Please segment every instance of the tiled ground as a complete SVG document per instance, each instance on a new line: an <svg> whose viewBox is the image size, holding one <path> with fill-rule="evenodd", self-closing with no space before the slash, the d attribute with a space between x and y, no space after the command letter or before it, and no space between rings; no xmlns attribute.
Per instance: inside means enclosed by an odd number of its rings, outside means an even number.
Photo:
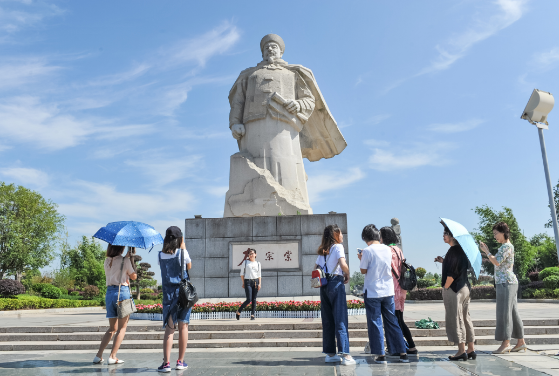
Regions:
<svg viewBox="0 0 559 376"><path fill-rule="evenodd" d="M391 362L387 365L374 364L371 357L364 354L353 354L359 364L352 366L343 366L335 364L325 364L323 355L317 350L275 350L267 349L262 351L241 349L235 351L209 350L187 351L186 360L190 369L182 371L173 370L170 374L183 376L200 375L239 375L258 376L273 375L298 376L302 375L355 376L384 375L413 376L469 376L474 375L523 376L556 375L554 367L559 368L559 359L534 353L526 356L529 361L538 363L540 371L522 366L515 361L516 357L498 357L482 352L475 361L461 362L451 362L446 360L450 350L436 350L423 352L419 358L412 359L409 364L395 363ZM82 352L58 354L56 352L0 354L0 375L29 376L34 375L54 376L72 374L101 376L127 374L152 375L156 374L155 369L161 362L161 353L145 350L119 352L119 357L127 361L120 366L93 365L91 361L93 354ZM176 360L176 352L171 359Z"/></svg>

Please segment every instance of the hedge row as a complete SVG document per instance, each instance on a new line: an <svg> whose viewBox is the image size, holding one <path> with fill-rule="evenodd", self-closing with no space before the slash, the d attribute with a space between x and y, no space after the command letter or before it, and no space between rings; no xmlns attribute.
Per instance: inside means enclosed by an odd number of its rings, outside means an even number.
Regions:
<svg viewBox="0 0 559 376"><path fill-rule="evenodd" d="M409 300L442 300L442 288L430 288L428 289L421 289L413 290L409 292ZM494 286L473 286L470 293L471 299L496 299L496 292Z"/></svg>
<svg viewBox="0 0 559 376"><path fill-rule="evenodd" d="M78 300L56 299L39 298L35 299L18 299L0 298L0 311L30 309L64 308L88 307L95 306L102 306L101 300Z"/></svg>

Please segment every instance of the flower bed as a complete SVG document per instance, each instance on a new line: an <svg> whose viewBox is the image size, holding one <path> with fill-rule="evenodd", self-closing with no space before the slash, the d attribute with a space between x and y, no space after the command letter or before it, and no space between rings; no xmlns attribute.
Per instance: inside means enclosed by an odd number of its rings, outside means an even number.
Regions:
<svg viewBox="0 0 559 376"><path fill-rule="evenodd" d="M285 301L283 302L257 302L256 313L256 318L320 318L320 301ZM197 304L192 308L191 319L230 319L235 318L235 313L243 302L235 302L229 303L221 302L219 303L205 303ZM132 319L157 320L162 320L162 304L157 304L145 305L139 304L136 306L139 311L131 316ZM351 300L347 302L348 310L348 315L365 315L364 302L359 300ZM249 317L250 311L243 311L242 317Z"/></svg>

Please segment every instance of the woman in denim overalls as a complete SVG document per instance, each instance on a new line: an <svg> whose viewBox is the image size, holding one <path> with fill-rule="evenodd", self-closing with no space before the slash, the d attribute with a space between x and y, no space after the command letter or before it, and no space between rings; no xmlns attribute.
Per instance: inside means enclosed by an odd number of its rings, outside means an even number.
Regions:
<svg viewBox="0 0 559 376"><path fill-rule="evenodd" d="M170 359L174 333L177 323L179 331L179 355L175 369L180 370L188 367L184 360L184 355L186 350L188 338L188 326L190 317L191 309L178 308L179 287L183 269L188 279L188 271L191 267L191 260L185 247L182 232L177 226L172 226L167 229L162 250L158 255L161 272L163 295L163 326L165 329L165 333L163 345L164 356L163 363L158 369L159 372L171 372ZM184 263L181 268L181 258L184 254Z"/></svg>

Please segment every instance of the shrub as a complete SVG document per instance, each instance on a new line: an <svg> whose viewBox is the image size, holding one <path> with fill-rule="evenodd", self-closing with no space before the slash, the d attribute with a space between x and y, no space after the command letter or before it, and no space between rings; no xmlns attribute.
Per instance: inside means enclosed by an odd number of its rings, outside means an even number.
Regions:
<svg viewBox="0 0 559 376"><path fill-rule="evenodd" d="M495 299L496 297L496 291L494 287L492 286L474 286L471 290L470 295L471 299Z"/></svg>
<svg viewBox="0 0 559 376"><path fill-rule="evenodd" d="M433 286L436 284L436 280L434 279L418 279L417 282L417 287L420 288L426 288L432 286Z"/></svg>
<svg viewBox="0 0 559 376"><path fill-rule="evenodd" d="M59 299L62 294L61 290L58 288L52 285L46 284L46 285L42 287L40 294L41 294L41 297L51 299Z"/></svg>
<svg viewBox="0 0 559 376"><path fill-rule="evenodd" d="M79 296L81 295L80 292L76 291L73 291L68 294L71 296Z"/></svg>
<svg viewBox="0 0 559 376"><path fill-rule="evenodd" d="M425 275L427 273L426 269L422 268L423 267L419 267L415 269L417 277L420 279L422 279Z"/></svg>
<svg viewBox="0 0 559 376"><path fill-rule="evenodd" d="M527 288L522 291L522 298L527 299L532 298L534 293L536 290L532 288Z"/></svg>
<svg viewBox="0 0 559 376"><path fill-rule="evenodd" d="M533 294L533 297L537 299L544 299L553 296L553 294L552 290L544 289L537 289L539 290L535 290Z"/></svg>
<svg viewBox="0 0 559 376"><path fill-rule="evenodd" d="M559 288L558 288L554 290L553 291L553 296L555 299L559 299Z"/></svg>
<svg viewBox="0 0 559 376"><path fill-rule="evenodd" d="M15 280L9 279L2 279L0 282L0 297L9 298L21 294L25 293L25 288L21 282Z"/></svg>
<svg viewBox="0 0 559 376"><path fill-rule="evenodd" d="M51 284L47 283L36 283L32 285L32 289L34 292L41 293L44 287L49 288L46 286L52 286Z"/></svg>
<svg viewBox="0 0 559 376"><path fill-rule="evenodd" d="M545 288L548 289L554 290L558 288L559 288L559 276L557 275L551 275L547 277L546 277L543 281Z"/></svg>
<svg viewBox="0 0 559 376"><path fill-rule="evenodd" d="M158 300L162 300L163 298L163 294L161 291L159 294L158 292L156 299Z"/></svg>
<svg viewBox="0 0 559 376"><path fill-rule="evenodd" d="M98 287L93 285L89 285L84 288L83 297L86 299L92 299L98 296L100 292Z"/></svg>
<svg viewBox="0 0 559 376"><path fill-rule="evenodd" d="M442 293L443 289L439 287L433 288L424 288L413 290L408 292L409 296L409 300L442 300ZM473 286L470 293L471 299L496 299L496 292L494 286Z"/></svg>
<svg viewBox="0 0 559 376"><path fill-rule="evenodd" d="M61 294L64 295L68 295L68 290L67 290L63 288L58 288L61 290Z"/></svg>
<svg viewBox="0 0 559 376"><path fill-rule="evenodd" d="M559 267L548 267L539 272L538 280L542 281L547 277L552 276L550 275L555 275L559 276Z"/></svg>
<svg viewBox="0 0 559 376"><path fill-rule="evenodd" d="M527 286L527 287L535 290L544 288L544 284L543 281L537 281L533 282L530 282Z"/></svg>
<svg viewBox="0 0 559 376"><path fill-rule="evenodd" d="M525 286L529 285L531 280L528 278L520 278L519 281L519 285L521 286Z"/></svg>
<svg viewBox="0 0 559 376"><path fill-rule="evenodd" d="M144 288L140 290L140 293L143 294L152 294L154 291L152 289L148 288Z"/></svg>
<svg viewBox="0 0 559 376"><path fill-rule="evenodd" d="M21 299L0 299L0 311L26 309L36 309L59 308L88 307L101 305L98 301L94 300L89 301L79 300L53 299L40 298L36 297L33 299Z"/></svg>
<svg viewBox="0 0 559 376"><path fill-rule="evenodd" d="M69 295L63 295L65 294L61 295L59 299L77 300L81 300L82 299L81 296L77 295L79 296Z"/></svg>
<svg viewBox="0 0 559 376"><path fill-rule="evenodd" d="M528 278L530 279L530 281L534 282L539 280L539 272L537 271L533 271L535 272L531 272L528 274Z"/></svg>

